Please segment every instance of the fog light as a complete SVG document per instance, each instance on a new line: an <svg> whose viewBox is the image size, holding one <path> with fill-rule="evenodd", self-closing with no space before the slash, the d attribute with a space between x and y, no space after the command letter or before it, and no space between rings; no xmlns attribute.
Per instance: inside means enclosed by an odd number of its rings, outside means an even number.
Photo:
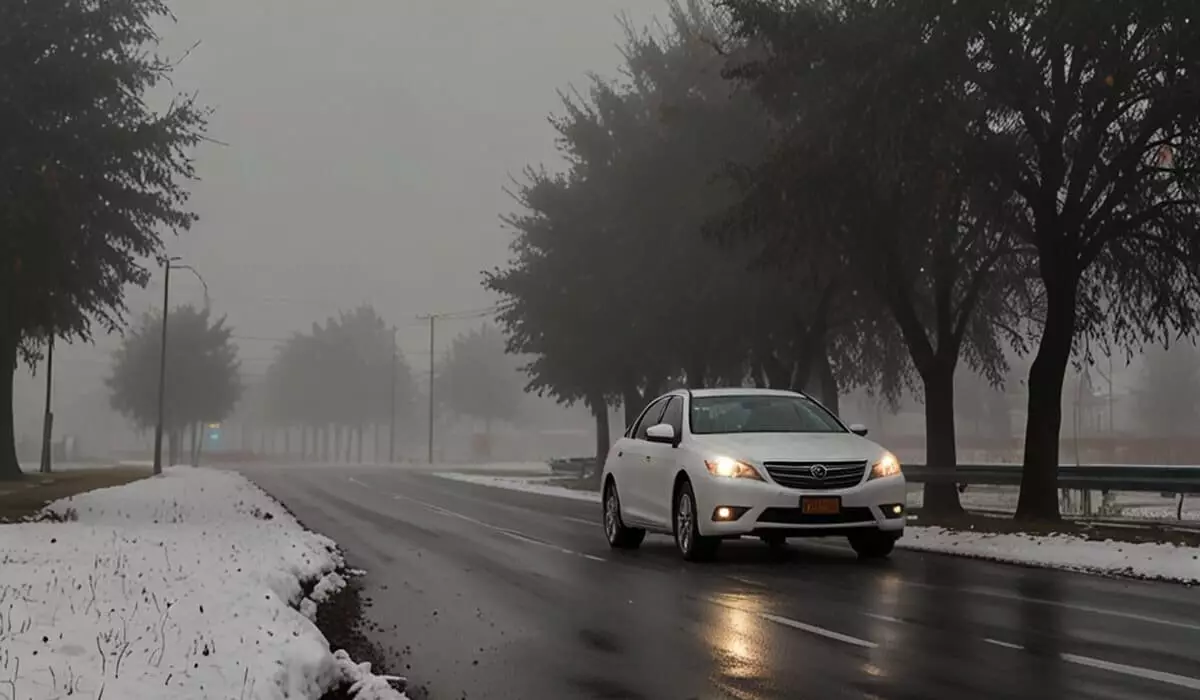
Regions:
<svg viewBox="0 0 1200 700"><path fill-rule="evenodd" d="M892 519L903 517L905 510L904 504L882 504L881 509L885 518Z"/></svg>
<svg viewBox="0 0 1200 700"><path fill-rule="evenodd" d="M903 506L898 504L892 506L892 511L894 515L899 515L903 513Z"/></svg>
<svg viewBox="0 0 1200 700"><path fill-rule="evenodd" d="M717 506L712 512L712 520L719 522L733 522L738 520L750 509L746 507L736 506Z"/></svg>

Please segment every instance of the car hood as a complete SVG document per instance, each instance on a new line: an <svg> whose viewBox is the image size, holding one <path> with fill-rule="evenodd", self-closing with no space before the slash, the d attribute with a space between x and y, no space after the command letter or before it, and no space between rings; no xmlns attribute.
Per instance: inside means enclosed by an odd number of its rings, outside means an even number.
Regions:
<svg viewBox="0 0 1200 700"><path fill-rule="evenodd" d="M737 459L760 463L767 461L802 461L875 460L885 451L878 444L852 433L742 433L737 434L703 435L693 436L696 444L715 453Z"/></svg>

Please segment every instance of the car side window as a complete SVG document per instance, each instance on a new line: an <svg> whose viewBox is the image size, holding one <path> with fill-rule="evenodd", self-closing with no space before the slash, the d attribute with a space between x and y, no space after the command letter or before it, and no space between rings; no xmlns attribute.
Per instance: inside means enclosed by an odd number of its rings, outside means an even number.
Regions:
<svg viewBox="0 0 1200 700"><path fill-rule="evenodd" d="M635 439L642 440L647 440L646 431L651 427L658 424L668 401L666 400L659 400L651 405L643 414L635 430L634 435Z"/></svg>
<svg viewBox="0 0 1200 700"><path fill-rule="evenodd" d="M669 398L669 402L662 416L658 422L668 424L672 426L675 432L677 438L682 434L683 420L683 398L676 396Z"/></svg>

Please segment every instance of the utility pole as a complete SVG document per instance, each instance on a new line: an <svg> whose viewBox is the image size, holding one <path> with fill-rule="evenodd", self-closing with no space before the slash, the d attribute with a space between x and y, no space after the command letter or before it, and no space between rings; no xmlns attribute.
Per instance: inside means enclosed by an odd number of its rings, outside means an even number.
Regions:
<svg viewBox="0 0 1200 700"><path fill-rule="evenodd" d="M437 317L435 313L422 318L428 319L430 332L429 341L429 380L428 403L428 464L434 464L434 420L435 366L435 326Z"/></svg>
<svg viewBox="0 0 1200 700"><path fill-rule="evenodd" d="M52 332L49 339L46 366L46 390L40 471L49 474L52 470L52 428L53 424L52 399L52 384L55 337Z"/></svg>
<svg viewBox="0 0 1200 700"><path fill-rule="evenodd" d="M162 448L164 421L165 385L169 306L170 273L172 258L164 258L162 262L164 267L164 285L162 319L160 356L159 377L157 403L157 416L155 432L153 472L156 476L162 473Z"/></svg>
<svg viewBox="0 0 1200 700"><path fill-rule="evenodd" d="M393 327L393 349L391 362L390 407L389 450L389 463L395 463L395 444L396 422L396 388L397 378L398 352L396 336L396 329Z"/></svg>

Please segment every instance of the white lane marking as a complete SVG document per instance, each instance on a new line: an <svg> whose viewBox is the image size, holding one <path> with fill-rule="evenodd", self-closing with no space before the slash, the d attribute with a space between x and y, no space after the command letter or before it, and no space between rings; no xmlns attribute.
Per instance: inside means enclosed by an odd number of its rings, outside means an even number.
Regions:
<svg viewBox="0 0 1200 700"><path fill-rule="evenodd" d="M876 643L846 635L820 627L804 623L788 618L767 613L759 613L760 617L779 624L845 643L869 649L874 649L878 647Z"/></svg>
<svg viewBox="0 0 1200 700"><path fill-rule="evenodd" d="M517 531L497 526L445 508L409 497L398 494L391 494L393 499L411 502L441 515L457 518L470 523L499 533L519 541L544 547L566 554L581 557L592 561L607 562L605 558L565 548L546 542L541 541ZM365 488L372 488L371 486L352 477L348 477L349 481Z"/></svg>
<svg viewBox="0 0 1200 700"><path fill-rule="evenodd" d="M983 641L990 644L1009 649L1018 650L1022 650L1025 648L1021 645L1011 643L989 638L984 638Z"/></svg>
<svg viewBox="0 0 1200 700"><path fill-rule="evenodd" d="M966 588L965 591L1009 600L1035 603L1054 606L1077 611L1104 615L1160 625L1200 631L1200 624L1196 624L1155 617L1079 604L1021 596L982 588Z"/></svg>
<svg viewBox="0 0 1200 700"><path fill-rule="evenodd" d="M740 576L730 575L727 577L731 580L748 585L756 587L766 587L765 584L755 580Z"/></svg>
<svg viewBox="0 0 1200 700"><path fill-rule="evenodd" d="M905 621L895 617L876 613L865 612L864 615L873 619L889 622L903 624L905 623Z"/></svg>
<svg viewBox="0 0 1200 700"><path fill-rule="evenodd" d="M1128 665L1105 661L1098 659L1066 653L1059 654L1063 660L1071 663L1159 682L1195 690L1200 690L1200 679Z"/></svg>
<svg viewBox="0 0 1200 700"><path fill-rule="evenodd" d="M1200 679L1134 666L1068 653L1060 653L1059 656L1063 661L1092 668L1131 676L1200 691ZM1005 642L985 637L984 642L1008 649L1019 650L1025 650L1022 645Z"/></svg>
<svg viewBox="0 0 1200 700"><path fill-rule="evenodd" d="M962 592L1020 602L1029 602L1057 607L1076 611L1103 615L1195 631L1200 631L1200 624L1190 623L1127 612L1046 599L1035 598L1012 594L997 590L980 587L954 589ZM914 581L902 581L906 585L943 590L945 586Z"/></svg>
<svg viewBox="0 0 1200 700"><path fill-rule="evenodd" d="M600 525L599 520L586 520L581 518L577 518L569 516L559 516L564 520L585 525L592 527L599 527Z"/></svg>

